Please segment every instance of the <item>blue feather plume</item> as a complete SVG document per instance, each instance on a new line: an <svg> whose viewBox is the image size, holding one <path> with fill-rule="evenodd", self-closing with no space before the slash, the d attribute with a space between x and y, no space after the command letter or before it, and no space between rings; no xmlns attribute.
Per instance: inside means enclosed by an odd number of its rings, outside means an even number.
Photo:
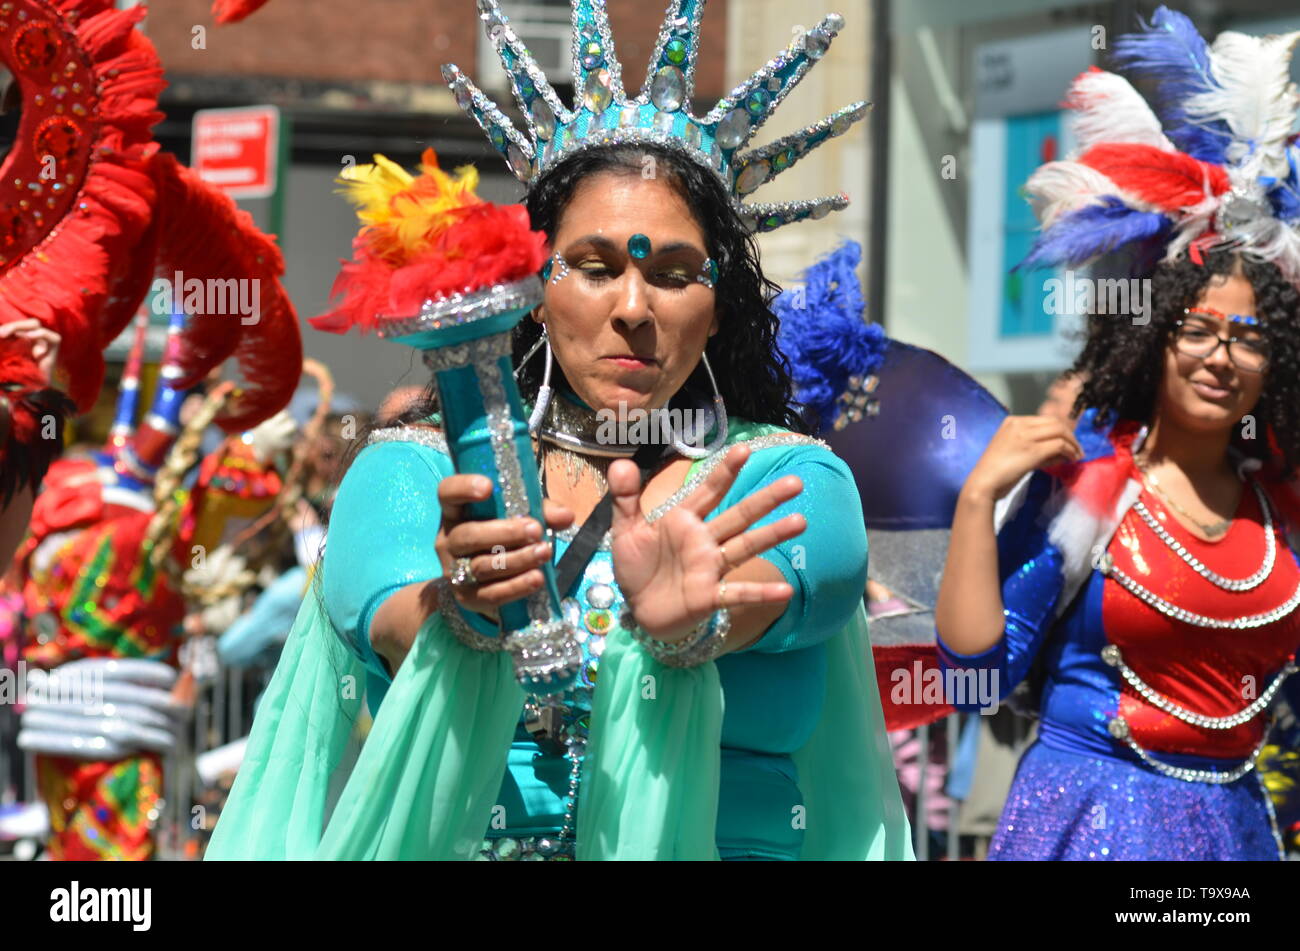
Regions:
<svg viewBox="0 0 1300 951"><path fill-rule="evenodd" d="M1133 209L1116 196L1104 196L1101 204L1086 206L1064 216L1040 234L1030 252L1016 268L1022 270L1055 265L1078 265L1123 246L1136 243L1139 254L1161 244L1174 223L1164 215Z"/></svg>
<svg viewBox="0 0 1300 951"><path fill-rule="evenodd" d="M848 241L803 272L803 286L786 290L775 299L772 306L779 318L778 347L791 362L797 402L814 413L824 430L832 426L840 408L837 397L848 389L849 376L867 376L880 366L887 340L881 327L865 321L865 304L855 269L861 259L861 245Z"/></svg>
<svg viewBox="0 0 1300 951"><path fill-rule="evenodd" d="M1284 221L1290 221L1300 217L1300 163L1300 148L1293 145L1287 147L1286 154L1289 165L1289 175L1273 184L1267 193L1277 217Z"/></svg>
<svg viewBox="0 0 1300 951"><path fill-rule="evenodd" d="M1117 66L1137 75L1155 80L1156 109L1168 138L1182 151L1202 161L1224 164L1226 147L1233 141L1233 134L1223 120L1208 121L1190 119L1181 105L1189 96L1221 88L1211 72L1208 45L1186 15L1161 6L1157 8L1150 24L1144 24L1141 32L1123 35L1115 40L1113 59Z"/></svg>

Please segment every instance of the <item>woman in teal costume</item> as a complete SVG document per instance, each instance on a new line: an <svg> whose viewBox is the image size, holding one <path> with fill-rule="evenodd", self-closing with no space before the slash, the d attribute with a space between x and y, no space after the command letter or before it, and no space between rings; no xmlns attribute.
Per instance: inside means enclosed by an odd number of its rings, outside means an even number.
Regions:
<svg viewBox="0 0 1300 951"><path fill-rule="evenodd" d="M318 594L305 602L251 735L247 756L207 854L214 858L910 859L911 847L868 655L865 614L866 540L855 484L846 466L820 442L801 433L754 249L717 178L670 149L643 144L590 149L563 161L528 194L529 211L554 248L544 303L517 330L520 357L545 327L555 395L542 391L537 443L550 524L460 521L459 507L491 489L481 477L455 475L429 405L371 436L343 479L332 514ZM577 686L556 697L524 696L505 653L477 649L496 636L495 608L541 586L540 562L560 558L607 488L613 499L612 524L566 598L565 611L581 633L584 664ZM704 416L707 453L680 440L639 478L630 447L610 442L596 410L705 410L713 375L728 413ZM331 816L326 793L359 704L363 679L375 723ZM520 363L523 394L538 393L538 363ZM703 631L702 650L673 655ZM647 156L658 164L655 178L643 177Z"/></svg>

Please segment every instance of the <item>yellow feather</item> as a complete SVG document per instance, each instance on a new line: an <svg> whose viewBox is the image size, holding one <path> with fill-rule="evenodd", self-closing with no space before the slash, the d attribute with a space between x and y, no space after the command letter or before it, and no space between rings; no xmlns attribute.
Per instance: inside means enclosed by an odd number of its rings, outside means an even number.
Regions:
<svg viewBox="0 0 1300 951"><path fill-rule="evenodd" d="M432 150L425 150L420 168L421 174L416 178L384 156L376 155L374 164L353 166L340 173L341 193L356 206L364 237L371 250L398 265L427 249L439 234L456 221L455 212L464 207L480 203L476 190L479 179L477 170L472 166L459 167L453 175L442 171Z"/></svg>

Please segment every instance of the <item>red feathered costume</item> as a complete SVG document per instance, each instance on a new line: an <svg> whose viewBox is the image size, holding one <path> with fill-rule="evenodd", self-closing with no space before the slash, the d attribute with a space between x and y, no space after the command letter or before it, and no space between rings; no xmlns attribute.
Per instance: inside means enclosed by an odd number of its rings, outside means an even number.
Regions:
<svg viewBox="0 0 1300 951"><path fill-rule="evenodd" d="M137 27L146 8L116 9L112 0L9 0L0 11L0 59L20 88L23 110L14 145L0 165L0 325L32 320L60 336L59 365L72 403L55 391L37 365L27 338L0 335L0 504L39 483L63 439L49 437L48 426L73 409L88 411L100 391L104 374L103 350L135 315L157 274L201 281L256 280L262 306L255 322L220 314L192 314L183 333L172 387L191 387L230 357L238 359L245 382L218 422L228 432L244 431L287 405L300 375L303 355L295 311L279 280L284 261L273 239L257 230L250 216L159 148L149 131L162 117L156 102L165 84L156 51ZM41 498L27 554L50 542L42 555L49 570L28 609L48 613L54 632L27 652L28 663L52 668L78 657L132 657L174 661L184 603L167 578L152 569L141 551L151 512L125 512L103 504L100 482L71 462L48 499ZM54 832L51 853L56 858L148 858L154 853L151 831L162 780L158 755L144 752L105 763L40 756L38 769ZM219 491L196 491L167 544L187 545L204 524L204 507L219 508L233 483L225 479ZM221 0L213 7L222 23L238 20L266 2ZM259 469L253 480L262 489L278 491L278 475ZM214 478L216 461L205 467L204 480Z"/></svg>

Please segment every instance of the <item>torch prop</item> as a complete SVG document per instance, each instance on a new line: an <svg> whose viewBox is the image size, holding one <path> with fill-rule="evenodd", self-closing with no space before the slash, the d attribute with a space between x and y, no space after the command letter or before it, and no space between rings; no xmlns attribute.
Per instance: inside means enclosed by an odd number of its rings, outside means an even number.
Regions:
<svg viewBox="0 0 1300 951"><path fill-rule="evenodd" d="M521 398L513 377L511 358L512 328L542 300L543 286L538 274L547 257L545 236L530 229L525 208L486 203L473 194L478 175L469 167L451 176L441 170L431 149L423 157L421 176L415 177L378 155L374 164L348 169L340 179L364 226L354 242L354 262L344 264L333 292L343 298L337 309L310 322L317 328L341 333L355 326L376 331L380 337L419 349L434 375L446 441L456 472L487 476L495 486L491 498L468 506L469 518L481 520L531 516L544 524L542 494ZM503 648L512 655L518 681L530 694L559 693L573 682L582 658L573 628L563 618L553 565L543 565L544 585L538 592L499 608Z"/></svg>

